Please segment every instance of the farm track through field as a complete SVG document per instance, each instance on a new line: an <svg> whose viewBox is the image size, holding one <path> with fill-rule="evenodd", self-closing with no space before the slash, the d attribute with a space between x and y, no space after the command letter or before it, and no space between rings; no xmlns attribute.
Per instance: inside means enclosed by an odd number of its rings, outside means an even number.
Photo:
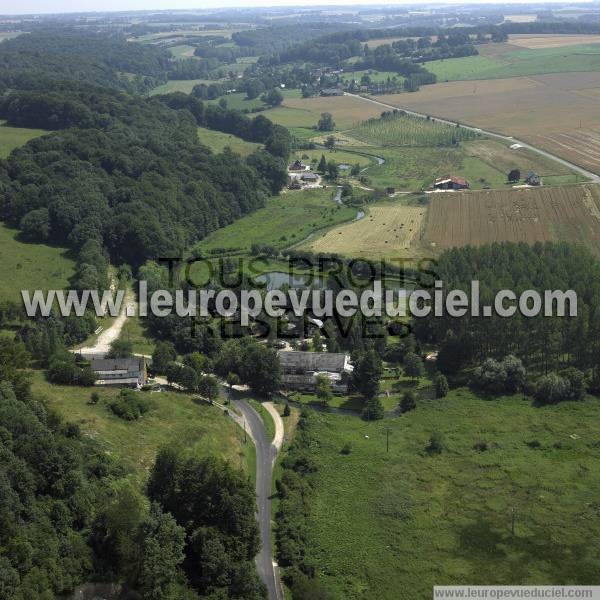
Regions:
<svg viewBox="0 0 600 600"><path fill-rule="evenodd" d="M481 133L489 137L520 145L524 148L528 149L540 155L555 161L588 178L595 183L600 183L600 176L580 166L547 151L515 138L511 136L504 135L480 128L467 125L461 123L461 127L476 132ZM425 119L429 117L432 121L455 126L456 121L428 115L414 111L355 94L345 93L346 95L361 99L366 102L372 103L383 107L387 109L402 110L408 114Z"/></svg>

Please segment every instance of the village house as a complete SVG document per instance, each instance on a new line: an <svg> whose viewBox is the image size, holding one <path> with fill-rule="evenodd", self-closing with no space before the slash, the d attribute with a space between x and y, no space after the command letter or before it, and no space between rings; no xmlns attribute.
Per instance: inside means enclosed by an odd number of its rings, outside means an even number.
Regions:
<svg viewBox="0 0 600 600"><path fill-rule="evenodd" d="M147 380L147 374L145 360L143 357L134 357L130 358L118 358L114 359L102 358L91 358L91 368L97 376L96 385L107 386L115 386L135 388L139 388L146 384Z"/></svg>
<svg viewBox="0 0 600 600"><path fill-rule="evenodd" d="M452 176L446 176L444 177L439 177L434 181L433 188L437 190L456 190L469 189L470 185L466 179L460 177Z"/></svg>
<svg viewBox="0 0 600 600"><path fill-rule="evenodd" d="M541 180L540 176L536 173L532 171L529 171L525 179L525 184L533 186L540 186L541 184Z"/></svg>
<svg viewBox="0 0 600 600"><path fill-rule="evenodd" d="M325 88L320 91L320 95L323 96L342 96L344 92L340 89L336 88Z"/></svg>
<svg viewBox="0 0 600 600"><path fill-rule="evenodd" d="M299 160L295 160L293 163L288 166L288 171L292 171L297 172L306 171L310 170L310 166L304 164Z"/></svg>
<svg viewBox="0 0 600 600"><path fill-rule="evenodd" d="M304 351L279 351L278 355L282 371L282 382L285 387L294 390L312 391L316 389L317 376L322 375L326 376L331 382L332 391L340 393L347 393L351 374L353 369L349 356L343 353L312 352Z"/></svg>
<svg viewBox="0 0 600 600"><path fill-rule="evenodd" d="M303 181L307 183L314 183L318 182L319 178L319 177L316 173L312 172L307 172L301 175L302 182Z"/></svg>

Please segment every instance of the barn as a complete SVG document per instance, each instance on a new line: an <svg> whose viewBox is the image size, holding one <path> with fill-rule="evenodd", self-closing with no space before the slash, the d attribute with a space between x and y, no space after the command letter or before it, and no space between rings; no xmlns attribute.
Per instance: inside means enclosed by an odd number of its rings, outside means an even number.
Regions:
<svg viewBox="0 0 600 600"><path fill-rule="evenodd" d="M456 190L469 189L470 185L466 179L460 177L452 176L446 176L444 177L439 177L434 181L433 188L439 190Z"/></svg>

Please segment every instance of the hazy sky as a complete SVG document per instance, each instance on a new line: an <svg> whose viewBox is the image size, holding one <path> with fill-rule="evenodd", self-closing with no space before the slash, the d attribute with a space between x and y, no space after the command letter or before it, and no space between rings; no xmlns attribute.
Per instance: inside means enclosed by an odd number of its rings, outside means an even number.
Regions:
<svg viewBox="0 0 600 600"><path fill-rule="evenodd" d="M140 10L175 9L191 9L238 6L286 6L327 5L340 4L348 6L354 4L348 0L304 0L300 3L289 0L16 0L0 0L0 14L20 14L45 13ZM403 4L413 5L431 3L418 0L393 2L382 2L382 0L361 0L360 5ZM444 3L476 4L489 3L500 3L496 0L444 0ZM533 0L510 0L510 4L531 2ZM548 0L557 2L562 0Z"/></svg>

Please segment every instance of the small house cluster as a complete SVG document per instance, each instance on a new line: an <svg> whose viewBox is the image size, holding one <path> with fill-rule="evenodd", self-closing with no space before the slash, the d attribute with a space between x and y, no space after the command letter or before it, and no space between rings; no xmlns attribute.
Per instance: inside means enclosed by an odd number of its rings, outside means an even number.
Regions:
<svg viewBox="0 0 600 600"><path fill-rule="evenodd" d="M310 166L303 164L300 160L296 160L288 166L288 181L287 183L288 189L301 189L305 187L316 187L320 182L320 176L312 171Z"/></svg>

